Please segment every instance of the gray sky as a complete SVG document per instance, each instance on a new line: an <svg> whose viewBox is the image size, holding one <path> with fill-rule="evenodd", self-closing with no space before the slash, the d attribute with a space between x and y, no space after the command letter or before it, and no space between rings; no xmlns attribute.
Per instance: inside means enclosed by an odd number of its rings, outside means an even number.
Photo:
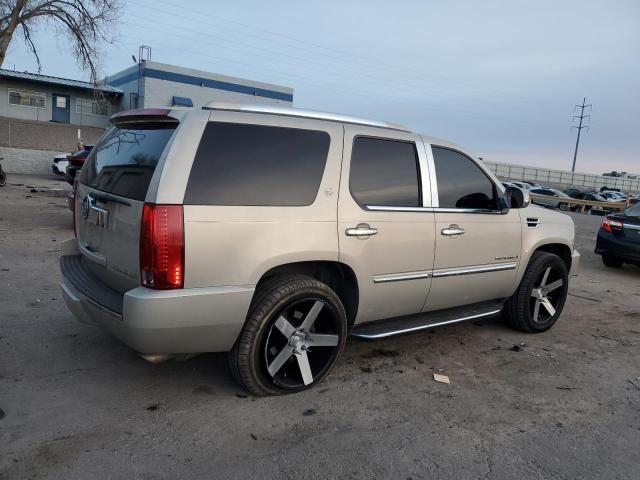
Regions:
<svg viewBox="0 0 640 480"><path fill-rule="evenodd" d="M365 116L402 123L426 134L443 137L462 145L488 160L570 169L577 131L571 129L574 104L586 97L593 107L590 131L583 130L577 170L598 173L614 169L640 173L640 0L433 1L326 0L322 2L235 0L231 2L209 2L189 0L128 0L121 24L113 32L115 43L103 49L103 72L111 74L133 64L130 57L141 43L152 46L152 60L294 87L294 106ZM56 42L54 31L43 23L34 37L41 53L44 74L74 78L86 78L74 62L62 38ZM17 37L3 67L35 71L35 63Z"/></svg>

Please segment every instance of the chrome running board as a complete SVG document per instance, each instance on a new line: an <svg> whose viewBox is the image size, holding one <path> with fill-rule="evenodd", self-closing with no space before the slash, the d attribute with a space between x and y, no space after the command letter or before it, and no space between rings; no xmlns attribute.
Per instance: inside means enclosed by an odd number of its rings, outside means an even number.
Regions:
<svg viewBox="0 0 640 480"><path fill-rule="evenodd" d="M437 327L487 317L500 313L504 300L485 302L471 305L401 317L353 325L350 336L364 340L375 340L388 337Z"/></svg>

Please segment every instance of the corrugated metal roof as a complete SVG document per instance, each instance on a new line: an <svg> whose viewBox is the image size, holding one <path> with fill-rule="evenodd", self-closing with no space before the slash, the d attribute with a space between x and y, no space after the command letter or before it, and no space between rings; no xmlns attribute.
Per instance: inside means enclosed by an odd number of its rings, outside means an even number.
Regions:
<svg viewBox="0 0 640 480"><path fill-rule="evenodd" d="M104 84L96 86L89 82L50 76L26 72L19 72L11 70L0 69L0 77L9 78L37 83L62 86L90 91L97 89L98 90L107 93L111 93L120 95L123 94L123 90Z"/></svg>

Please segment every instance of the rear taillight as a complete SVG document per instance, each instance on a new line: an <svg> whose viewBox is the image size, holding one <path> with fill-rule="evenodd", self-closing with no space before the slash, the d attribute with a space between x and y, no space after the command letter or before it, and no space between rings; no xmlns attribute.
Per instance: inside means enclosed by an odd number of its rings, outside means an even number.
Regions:
<svg viewBox="0 0 640 480"><path fill-rule="evenodd" d="M183 288L184 282L184 245L183 208L179 205L160 205L145 203L143 209L140 243L140 264L142 285L154 289L172 289Z"/></svg>
<svg viewBox="0 0 640 480"><path fill-rule="evenodd" d="M76 207L75 209L76 201L78 184L78 180L76 179L75 178L73 185L72 196L70 199L70 206L72 214L73 219L74 235L77 239L76 217Z"/></svg>
<svg viewBox="0 0 640 480"><path fill-rule="evenodd" d="M612 219L607 217L604 217L601 224L601 229L610 233L613 233L614 230L622 230L623 228L623 223L617 220Z"/></svg>

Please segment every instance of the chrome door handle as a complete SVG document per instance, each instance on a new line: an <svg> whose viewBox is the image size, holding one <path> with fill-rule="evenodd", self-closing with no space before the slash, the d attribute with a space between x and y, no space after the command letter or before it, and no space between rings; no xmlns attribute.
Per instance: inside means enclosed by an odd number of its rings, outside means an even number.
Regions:
<svg viewBox="0 0 640 480"><path fill-rule="evenodd" d="M368 237L372 235L376 235L378 232L378 230L369 226L368 224L359 224L354 228L347 228L344 233L348 236L364 237Z"/></svg>
<svg viewBox="0 0 640 480"><path fill-rule="evenodd" d="M447 228L445 228L441 230L441 234L447 236L454 236L461 235L465 233L465 230L457 225L456 224L452 224Z"/></svg>

